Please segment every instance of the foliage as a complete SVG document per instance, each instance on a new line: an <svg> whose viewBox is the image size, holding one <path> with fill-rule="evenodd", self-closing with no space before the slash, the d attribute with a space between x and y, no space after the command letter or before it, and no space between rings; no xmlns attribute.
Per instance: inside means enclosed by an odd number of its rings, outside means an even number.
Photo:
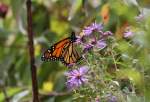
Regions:
<svg viewBox="0 0 150 102"><path fill-rule="evenodd" d="M140 1L140 0L117 0L32 0L33 20L34 41L36 65L38 71L37 75L40 97L41 102L120 102L149 102L150 98L150 83L149 85L150 77L149 75L150 71L150 30L150 23L149 16L150 8L148 4L149 0ZM27 102L32 100L32 90L31 77L28 46L26 12L25 0L0 0L0 47L1 51L0 56L0 102L2 102L8 99L12 102ZM77 43L78 52L82 54L83 60L76 64L70 69L59 62L42 62L41 57L42 53L53 44L66 37L69 36L72 31L76 31L76 36L85 40ZM71 91L67 86L69 81L73 81L65 73L69 73L70 70L78 70L84 66L88 66L88 72L81 77L87 80L78 85L72 86ZM89 30L93 30L92 31L89 38ZM81 74L76 72L72 75ZM102 24L102 29L98 24ZM75 82L79 82L79 80L75 80ZM92 37L95 36L96 40ZM7 8L3 10L2 8Z"/></svg>

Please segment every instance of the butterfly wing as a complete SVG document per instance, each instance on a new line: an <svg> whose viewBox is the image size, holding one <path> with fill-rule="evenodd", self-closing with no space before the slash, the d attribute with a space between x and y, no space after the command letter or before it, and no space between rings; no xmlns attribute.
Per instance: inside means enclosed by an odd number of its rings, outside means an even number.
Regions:
<svg viewBox="0 0 150 102"><path fill-rule="evenodd" d="M71 37L66 38L62 40L50 47L50 49L46 50L41 58L43 62L44 61L54 61L59 60L66 65L73 64L73 63L77 63L79 59L80 61L81 57L81 54L80 56L75 48L74 42L76 41L75 33L73 32L71 36Z"/></svg>
<svg viewBox="0 0 150 102"><path fill-rule="evenodd" d="M69 44L70 43L70 39L69 38L65 38L67 39L64 39L55 44L45 51L42 57L41 56L42 61L52 61L59 60L62 54L62 53L64 46Z"/></svg>
<svg viewBox="0 0 150 102"><path fill-rule="evenodd" d="M81 59L81 55L79 55L79 54L75 48L75 46L73 42L72 42L67 46L65 47L61 57L61 62L65 64L66 65L67 65L71 64L76 63Z"/></svg>

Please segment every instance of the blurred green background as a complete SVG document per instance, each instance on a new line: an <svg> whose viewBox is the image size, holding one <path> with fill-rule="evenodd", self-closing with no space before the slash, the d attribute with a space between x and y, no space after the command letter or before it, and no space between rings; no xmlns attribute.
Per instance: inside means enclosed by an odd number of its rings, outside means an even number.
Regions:
<svg viewBox="0 0 150 102"><path fill-rule="evenodd" d="M70 36L70 32L75 31L77 36L85 26L95 21L99 22L103 22L105 26L105 30L109 30L114 33L117 39L122 39L122 29L126 22L142 29L144 29L135 23L134 17L138 15L140 7L149 9L149 5L147 4L147 0L140 1L138 6L133 0L129 3L128 0L32 0L33 20L34 41L36 65L38 72L37 72L40 95L42 102L73 102L72 94L68 94L65 84L66 79L63 73L67 69L62 63L56 62L41 62L41 56L44 50L46 49L56 42L68 36ZM0 4L5 4L8 8L7 12L5 17L0 17L0 81L0 102L4 102L5 99L8 98L13 102L27 102L32 99L31 84L31 75L30 68L28 46L27 29L26 0L0 0ZM144 46L140 52L141 55L138 56L141 62L140 64L145 68L144 71L146 70L146 76L150 72L149 61L150 61L149 52L149 46L147 46L150 40L149 34L145 37L136 36L135 41L136 41ZM119 40L120 48L123 54L126 50L130 49L128 44L126 42ZM148 89L150 77L146 78L147 81L146 85ZM131 51L131 55L135 55L134 50ZM148 19L147 24L149 27L150 22ZM150 92L146 92L147 96L149 96ZM124 72L129 72L126 70L122 70L124 74ZM145 31L147 35L150 31ZM129 62L123 63L128 65ZM132 73L128 73L130 77L131 74ZM145 49L147 51L142 51ZM52 93L49 95L47 94ZM132 10L132 12L129 11Z"/></svg>

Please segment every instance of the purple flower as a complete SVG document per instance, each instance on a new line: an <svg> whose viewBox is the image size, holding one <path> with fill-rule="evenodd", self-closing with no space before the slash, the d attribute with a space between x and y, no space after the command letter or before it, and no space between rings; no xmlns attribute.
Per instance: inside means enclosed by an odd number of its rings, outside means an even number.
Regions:
<svg viewBox="0 0 150 102"><path fill-rule="evenodd" d="M102 49L106 47L107 45L105 40L101 39L102 40L98 40L96 46L97 48Z"/></svg>
<svg viewBox="0 0 150 102"><path fill-rule="evenodd" d="M76 36L76 38L77 38L75 43L79 44L83 43L83 36Z"/></svg>
<svg viewBox="0 0 150 102"><path fill-rule="evenodd" d="M84 51L84 53L90 51L93 47L93 45L91 44L85 44L84 47L83 53Z"/></svg>
<svg viewBox="0 0 150 102"><path fill-rule="evenodd" d="M71 89L76 88L87 82L88 80L86 76L86 75L88 71L88 67L87 66L83 66L78 69L75 69L70 71L64 74L68 77L67 85L68 87L69 88Z"/></svg>
<svg viewBox="0 0 150 102"><path fill-rule="evenodd" d="M117 99L117 97L116 96L112 96L110 97L108 102L118 102Z"/></svg>
<svg viewBox="0 0 150 102"><path fill-rule="evenodd" d="M144 20L144 14L140 13L142 14L139 14L139 15L135 17L136 21L140 21L139 22L143 20Z"/></svg>
<svg viewBox="0 0 150 102"><path fill-rule="evenodd" d="M94 24L93 22L90 26L86 27L85 28L83 31L84 35L87 36L91 35L94 31L100 32L103 28L103 25L102 24L98 24L95 22Z"/></svg>
<svg viewBox="0 0 150 102"><path fill-rule="evenodd" d="M116 100L118 100L116 96L113 96L111 93L107 95L107 102L119 102Z"/></svg>
<svg viewBox="0 0 150 102"><path fill-rule="evenodd" d="M131 37L133 34L133 32L129 31L127 32L125 32L124 35L125 38Z"/></svg>
<svg viewBox="0 0 150 102"><path fill-rule="evenodd" d="M101 102L99 97L96 97L95 100L95 102Z"/></svg>
<svg viewBox="0 0 150 102"><path fill-rule="evenodd" d="M135 34L131 31L131 28L129 27L127 27L124 33L124 37L127 38L131 37Z"/></svg>
<svg viewBox="0 0 150 102"><path fill-rule="evenodd" d="M89 27L85 27L84 31L83 29L84 35L88 36L89 35L93 32L93 28Z"/></svg>
<svg viewBox="0 0 150 102"><path fill-rule="evenodd" d="M127 38L131 37L135 34L131 31L127 31L124 33L124 37Z"/></svg>

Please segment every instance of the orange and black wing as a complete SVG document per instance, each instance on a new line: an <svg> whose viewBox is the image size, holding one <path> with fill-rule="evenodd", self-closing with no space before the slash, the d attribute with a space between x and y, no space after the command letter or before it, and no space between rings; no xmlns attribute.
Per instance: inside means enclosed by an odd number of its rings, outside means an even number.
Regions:
<svg viewBox="0 0 150 102"><path fill-rule="evenodd" d="M41 56L42 61L54 61L59 60L62 54L63 50L65 46L69 45L70 41L70 38L66 38L62 40L55 44L45 51L42 57Z"/></svg>
<svg viewBox="0 0 150 102"><path fill-rule="evenodd" d="M62 63L66 64L64 65L69 65L75 63L76 63L81 59L81 55L79 55L79 54L75 48L75 46L73 42L72 42L67 46L65 46L67 47L62 50L64 50L62 54L61 59L60 59Z"/></svg>
<svg viewBox="0 0 150 102"><path fill-rule="evenodd" d="M81 58L81 56L80 56L75 48L74 42L76 41L76 38L74 33L72 33L71 37L66 38L60 41L52 46L47 50L45 51L42 57L41 56L42 61L54 61L59 60L66 65L73 64L73 63L77 63Z"/></svg>

